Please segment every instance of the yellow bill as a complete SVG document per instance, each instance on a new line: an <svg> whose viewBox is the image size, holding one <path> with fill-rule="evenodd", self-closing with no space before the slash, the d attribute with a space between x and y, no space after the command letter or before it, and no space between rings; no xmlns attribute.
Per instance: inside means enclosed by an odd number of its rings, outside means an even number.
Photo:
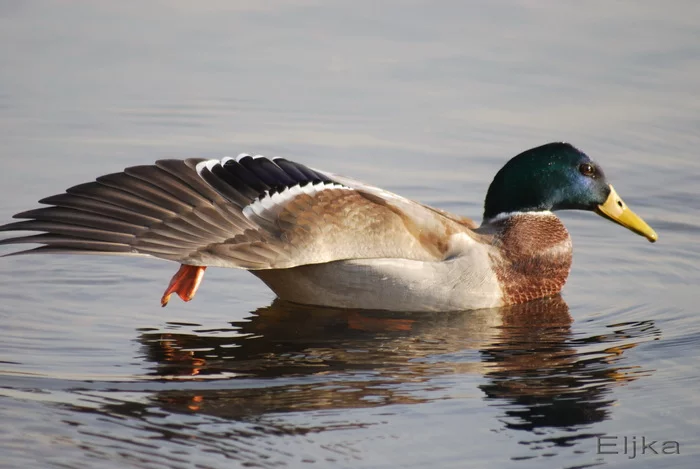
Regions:
<svg viewBox="0 0 700 469"><path fill-rule="evenodd" d="M640 235L646 237L650 242L654 242L659 238L654 230L642 219L631 210L627 206L622 200L610 184L610 193L606 201L596 208L596 213Z"/></svg>

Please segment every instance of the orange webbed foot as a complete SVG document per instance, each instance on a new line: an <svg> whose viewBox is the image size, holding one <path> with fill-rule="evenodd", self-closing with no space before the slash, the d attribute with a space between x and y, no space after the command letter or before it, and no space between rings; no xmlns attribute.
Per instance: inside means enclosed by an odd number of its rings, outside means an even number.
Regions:
<svg viewBox="0 0 700 469"><path fill-rule="evenodd" d="M206 266L195 266L182 264L179 270L172 278L166 290L161 299L161 304L164 308L168 304L171 294L176 293L183 301L187 302L193 299L198 288L202 280Z"/></svg>

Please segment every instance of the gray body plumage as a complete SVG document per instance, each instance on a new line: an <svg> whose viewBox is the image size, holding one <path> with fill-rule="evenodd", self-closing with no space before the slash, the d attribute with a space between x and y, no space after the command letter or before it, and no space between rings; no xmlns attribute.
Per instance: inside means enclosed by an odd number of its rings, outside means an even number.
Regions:
<svg viewBox="0 0 700 469"><path fill-rule="evenodd" d="M42 246L10 255L30 253L70 253L150 256L195 266L216 266L249 269L286 300L330 306L412 310L436 310L490 307L500 304L501 292L490 265L488 246L478 242L474 222L409 200L392 193L350 179L315 170L287 160L245 156L215 160L160 160L153 165L133 167L71 188L64 193L39 201L50 206L17 214L20 221L0 227L0 231L38 231L43 233L0 240L0 245L34 243Z"/></svg>

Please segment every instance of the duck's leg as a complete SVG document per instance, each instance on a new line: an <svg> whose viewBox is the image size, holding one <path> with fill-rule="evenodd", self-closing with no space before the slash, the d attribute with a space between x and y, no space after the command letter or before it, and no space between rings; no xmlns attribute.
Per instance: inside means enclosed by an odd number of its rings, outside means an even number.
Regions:
<svg viewBox="0 0 700 469"><path fill-rule="evenodd" d="M196 266L181 264L180 268L177 273L173 276L166 290L161 299L161 304L164 308L168 304L171 294L176 293L183 301L187 302L194 298L196 292L202 280L206 266Z"/></svg>

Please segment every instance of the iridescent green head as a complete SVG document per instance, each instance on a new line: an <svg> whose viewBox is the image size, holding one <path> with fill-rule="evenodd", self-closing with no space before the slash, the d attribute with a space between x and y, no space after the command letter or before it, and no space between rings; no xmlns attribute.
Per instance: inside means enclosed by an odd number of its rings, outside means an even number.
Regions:
<svg viewBox="0 0 700 469"><path fill-rule="evenodd" d="M518 212L539 212L572 209L593 211L645 237L653 242L657 239L656 233L640 218L627 208L606 178L601 168L584 153L568 143L555 142L528 150L514 157L497 173L488 190L485 201L484 214L484 221L492 220L500 215Z"/></svg>

